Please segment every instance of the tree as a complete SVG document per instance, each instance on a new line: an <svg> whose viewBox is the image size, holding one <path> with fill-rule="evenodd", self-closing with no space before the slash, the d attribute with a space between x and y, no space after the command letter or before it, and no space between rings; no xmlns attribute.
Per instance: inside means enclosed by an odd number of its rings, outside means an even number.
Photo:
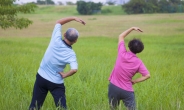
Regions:
<svg viewBox="0 0 184 110"><path fill-rule="evenodd" d="M184 8L184 4L183 1L179 0L130 0L129 2L123 5L122 6L122 7L125 11L126 13L131 14L148 13L169 13L182 12L184 11L183 6Z"/></svg>
<svg viewBox="0 0 184 110"><path fill-rule="evenodd" d="M180 0L161 0L158 2L159 6L158 4L159 10L159 12L164 13L171 13L180 12L184 12L184 8L183 10L184 5L182 1Z"/></svg>
<svg viewBox="0 0 184 110"><path fill-rule="evenodd" d="M146 2L143 0L130 0L126 5L125 3L122 7L126 10L124 11L129 14L133 14L144 13L144 7L146 7Z"/></svg>
<svg viewBox="0 0 184 110"><path fill-rule="evenodd" d="M75 3L68 1L65 3L68 5L75 5Z"/></svg>
<svg viewBox="0 0 184 110"><path fill-rule="evenodd" d="M177 4L179 4L183 1L181 0L169 0L170 3Z"/></svg>
<svg viewBox="0 0 184 110"><path fill-rule="evenodd" d="M101 12L102 3L98 2L100 3L89 2L81 1L77 1L77 10L80 14L85 15L90 15L96 13Z"/></svg>
<svg viewBox="0 0 184 110"><path fill-rule="evenodd" d="M51 0L37 0L37 4L42 5L49 5L47 4L51 5L54 5L55 3Z"/></svg>
<svg viewBox="0 0 184 110"><path fill-rule="evenodd" d="M106 4L111 5L115 5L116 1L114 0L108 0L106 3Z"/></svg>
<svg viewBox="0 0 184 110"><path fill-rule="evenodd" d="M16 1L14 0L0 0L0 26L2 29L6 29L12 27L17 28L15 29L20 28L18 29L27 28L31 23L32 25L32 21L26 18L20 18L16 15L19 13L24 13L24 14L33 12L36 7L36 5L32 3L27 4L23 5L16 5L12 3Z"/></svg>

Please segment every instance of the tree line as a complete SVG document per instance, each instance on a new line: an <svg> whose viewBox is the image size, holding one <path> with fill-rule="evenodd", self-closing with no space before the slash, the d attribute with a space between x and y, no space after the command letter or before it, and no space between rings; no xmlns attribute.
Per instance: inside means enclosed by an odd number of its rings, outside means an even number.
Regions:
<svg viewBox="0 0 184 110"><path fill-rule="evenodd" d="M184 12L184 0L131 0L127 3L122 5L122 11L124 11L128 14L132 14L147 13L169 13ZM77 10L79 14L86 15L90 15L95 13L99 13L101 12L101 8L103 5L103 4L99 2L100 3L89 2L81 1L77 1L77 3L76 4L68 2L66 3L69 5L77 5ZM37 4L41 5L48 4L52 5L55 3L51 0L44 0L46 1L41 0L37 0ZM106 4L110 5L114 5L115 3L115 1L107 1ZM60 4L62 4L61 2Z"/></svg>
<svg viewBox="0 0 184 110"><path fill-rule="evenodd" d="M130 0L129 2L123 5L122 6L122 11L124 10L127 14L131 14L148 13L167 13L184 12L184 0ZM30 3L22 5L16 5L14 4L15 0L0 0L0 26L2 29L6 29L12 27L14 27L20 29L28 27L32 22L32 21L26 18L20 18L16 15L19 13L29 13L33 12L36 7L37 7L36 3ZM83 1L77 1L76 6L77 4L77 10L79 14L84 15L89 15L97 13L101 13L101 9L103 5L102 3L87 2ZM55 3L51 0L47 0L43 1L44 0L37 0L37 3L40 4L52 4Z"/></svg>
<svg viewBox="0 0 184 110"><path fill-rule="evenodd" d="M122 7L126 13L131 14L148 13L169 13L184 12L184 0L131 0L126 4L122 5Z"/></svg>

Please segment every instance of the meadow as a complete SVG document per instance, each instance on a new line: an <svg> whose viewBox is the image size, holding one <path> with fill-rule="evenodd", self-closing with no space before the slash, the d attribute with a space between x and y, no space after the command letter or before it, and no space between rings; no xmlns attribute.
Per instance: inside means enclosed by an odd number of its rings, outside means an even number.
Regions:
<svg viewBox="0 0 184 110"><path fill-rule="evenodd" d="M27 110L31 100L34 81L40 62L49 43L51 34L56 20L69 16L76 16L85 20L87 24L84 26L75 22L71 22L63 26L63 33L70 27L74 27L80 32L80 37L77 43L73 47L77 55L77 59L79 64L79 70L75 75L65 79L66 92L67 100L68 110L109 110L107 92L109 83L108 78L113 68L117 53L117 39L119 34L125 30L133 26L138 26L144 31L143 33L133 32L126 37L125 41L127 46L128 41L133 38L139 38L144 42L145 48L143 52L137 55L144 62L151 74L151 78L149 80L134 85L134 87L138 110L184 110L184 60L184 21L182 13L170 14L147 14L127 15L120 10L120 7L103 7L102 14L90 15L83 16L78 14L75 6L65 6L61 7L57 6L48 6L50 7L40 6L34 13L25 15L21 14L19 15L33 20L33 24L27 28L22 30L17 30L13 28L10 28L6 30L0 29L0 88L0 110ZM42 110L56 110L52 96L49 93L44 103ZM120 110L124 110L123 102L118 109ZM141 75L139 74L133 78L139 77ZM65 71L69 70L68 66Z"/></svg>

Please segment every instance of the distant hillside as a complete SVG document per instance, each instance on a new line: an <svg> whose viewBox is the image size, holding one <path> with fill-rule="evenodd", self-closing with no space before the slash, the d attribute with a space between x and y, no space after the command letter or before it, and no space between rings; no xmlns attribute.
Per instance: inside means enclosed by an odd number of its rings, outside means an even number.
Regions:
<svg viewBox="0 0 184 110"><path fill-rule="evenodd" d="M52 13L55 14L53 13L64 15L79 15L78 11L76 10L77 6L76 5L70 6L57 6L49 5L51 6L46 5L48 6L41 6L43 5L39 6L38 7L35 11L34 13L37 14L45 14L50 13L48 14ZM98 15L121 15L125 14L125 13L120 5L116 6L102 6L101 13L96 14Z"/></svg>

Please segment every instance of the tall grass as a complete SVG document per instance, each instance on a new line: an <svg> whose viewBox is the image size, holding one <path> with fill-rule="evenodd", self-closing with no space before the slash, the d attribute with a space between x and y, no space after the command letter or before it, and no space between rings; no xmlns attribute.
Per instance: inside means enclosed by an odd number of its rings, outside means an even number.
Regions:
<svg viewBox="0 0 184 110"><path fill-rule="evenodd" d="M143 61L151 73L151 79L141 83L134 85L135 92L138 110L184 110L184 85L183 87L184 72L183 68L184 64L183 54L184 54L184 36L183 14L156 14L134 15L109 15L81 16L76 14L74 5L71 10L60 14L61 10L56 9L62 7L38 7L42 10L37 9L36 13L25 15L19 15L22 16L28 17L34 21L34 22L28 29L16 30L12 28L5 30L0 29L0 88L0 110L27 110L31 100L33 85L36 77L35 76L41 60L50 40L50 38L55 21L63 17L71 16L75 15L85 20L87 24L84 26L74 22L64 25L62 32L66 31L67 27L74 27L78 29L80 34L80 37L77 43L72 46L77 55L79 66L79 70L75 75L65 79L68 110L109 110L107 94L108 84L108 78L115 63L117 52L117 36L126 29L132 26L138 26L144 30L144 33L132 32L126 39L126 45L129 40L135 37L141 39L145 45L144 51L138 55ZM52 96L49 93L43 105L43 110L56 110ZM123 103L118 109L123 109ZM65 70L66 72L69 68L68 66ZM134 77L138 77L141 75L137 75Z"/></svg>
<svg viewBox="0 0 184 110"><path fill-rule="evenodd" d="M184 75L183 64L184 60L183 57L184 51L183 38L182 36L176 37L172 41L173 37L151 37L129 36L131 37L126 39L126 42L133 37L141 38L145 45L145 49L142 53L138 55L145 63L149 70L151 74L151 79L141 83L139 83L134 86L138 110L180 110L184 109L184 102L183 98L184 94L183 89L184 91L183 83ZM73 76L65 79L67 102L69 110L107 110L108 108L107 87L108 89L108 78L114 65L116 57L117 51L117 38L93 37L87 38L80 38L76 44L73 47L76 52L78 60L79 65L79 69L77 73ZM14 109L19 110L23 110L27 109L31 100L32 91L36 73L39 66L39 64L50 39L51 38L1 38L0 43L1 56L0 57L1 64L0 71L1 72L0 77L1 77L0 86L3 89L0 89L0 101L1 99L0 108L2 110L10 110ZM54 102L51 95L49 93L43 106L43 110L55 110ZM65 71L69 69L68 66ZM123 104L119 107L122 108ZM134 76L138 77L139 75Z"/></svg>

